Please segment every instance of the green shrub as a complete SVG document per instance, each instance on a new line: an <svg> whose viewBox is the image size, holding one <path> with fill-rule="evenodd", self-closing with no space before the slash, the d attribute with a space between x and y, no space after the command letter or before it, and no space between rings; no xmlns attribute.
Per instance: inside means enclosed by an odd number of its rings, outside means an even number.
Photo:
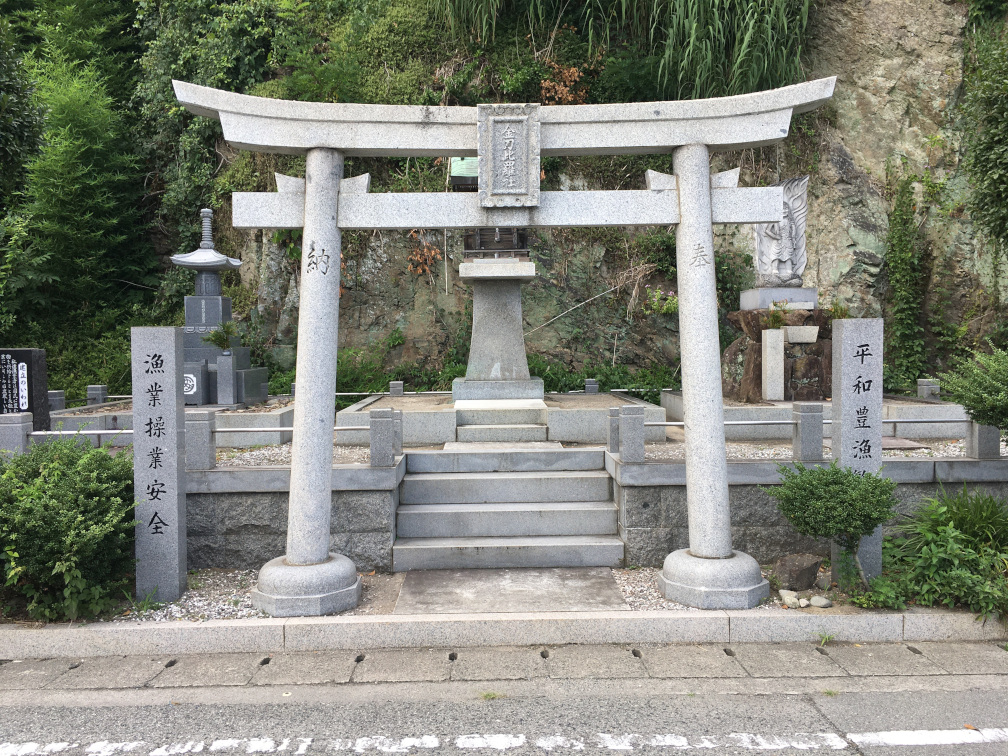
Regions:
<svg viewBox="0 0 1008 756"><path fill-rule="evenodd" d="M7 588L27 601L27 613L34 618L47 621L95 615L117 602L128 582L133 565L134 504L132 459L128 451L112 456L106 448L79 447L77 438L69 437L36 446L8 462L0 462L0 559Z"/></svg>
<svg viewBox="0 0 1008 756"><path fill-rule="evenodd" d="M922 309L925 267L922 260L923 252L915 216L914 175L900 179L897 183L893 208L889 216L889 229L886 240L885 266L888 273L890 300L890 310L887 329L885 385L890 388L903 389L913 386L922 373L925 358L924 331L922 324Z"/></svg>
<svg viewBox="0 0 1008 756"><path fill-rule="evenodd" d="M876 528L893 516L895 482L873 473L860 474L848 468L840 468L835 459L830 466L806 468L796 461L794 470L780 464L781 486L764 490L777 501L781 512L800 533L817 538L834 539L844 551L851 555L863 582L867 584L857 556L857 550L861 538L874 532Z"/></svg>
<svg viewBox="0 0 1008 756"><path fill-rule="evenodd" d="M962 361L952 370L939 376L943 394L948 398L961 404L975 422L1008 430L1008 350L993 348L989 355L975 350L969 359Z"/></svg>
<svg viewBox="0 0 1008 756"><path fill-rule="evenodd" d="M886 540L883 551L883 574L871 582L870 590L853 599L857 605L902 608L910 601L925 605L963 606L985 617L997 615L1008 618L1008 502L976 490L970 492L964 487L961 492L950 494L943 491L940 496L930 499L902 526L898 537Z"/></svg>
<svg viewBox="0 0 1008 756"><path fill-rule="evenodd" d="M0 162L5 168L0 174L0 224L6 214L8 199L22 185L25 164L38 148L42 116L40 109L32 100L32 88L26 71L16 51L13 34L7 21L0 17Z"/></svg>

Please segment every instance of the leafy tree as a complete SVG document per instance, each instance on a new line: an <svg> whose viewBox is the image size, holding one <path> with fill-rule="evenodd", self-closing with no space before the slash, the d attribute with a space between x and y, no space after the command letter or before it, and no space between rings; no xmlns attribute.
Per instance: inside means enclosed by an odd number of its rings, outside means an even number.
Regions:
<svg viewBox="0 0 1008 756"><path fill-rule="evenodd" d="M88 313L148 284L154 258L137 242L138 220L136 209L140 188L134 181L136 163L129 151L122 115L115 110L96 67L72 62L56 51L50 59L34 64L39 100L46 106L47 116L42 150L28 165L25 192L13 221L16 232L3 241L0 282L6 302L23 320L54 322ZM53 310L54 285L58 286L60 310Z"/></svg>
<svg viewBox="0 0 1008 756"><path fill-rule="evenodd" d="M38 148L41 125L41 110L32 98L32 88L22 61L16 52L15 39L9 23L0 17L0 167L0 223L7 212L8 204L14 192L21 188L27 161Z"/></svg>

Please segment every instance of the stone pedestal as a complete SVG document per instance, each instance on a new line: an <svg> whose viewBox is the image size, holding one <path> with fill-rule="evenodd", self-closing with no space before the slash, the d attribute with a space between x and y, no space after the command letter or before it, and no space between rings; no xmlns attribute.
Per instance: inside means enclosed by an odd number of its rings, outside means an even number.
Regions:
<svg viewBox="0 0 1008 756"><path fill-rule="evenodd" d="M299 390L294 413L286 556L269 561L260 571L252 604L273 616L318 615L341 611L358 605L362 582L351 559L329 551L332 498L333 452L341 234L336 221L340 181L343 173L343 156L335 150L316 148L307 153L299 319L298 330L301 345L296 359Z"/></svg>
<svg viewBox="0 0 1008 756"><path fill-rule="evenodd" d="M776 302L787 302L785 309L815 310L818 306L818 288L780 287L766 287L741 291L740 297L740 310L757 310L768 309Z"/></svg>
<svg viewBox="0 0 1008 756"><path fill-rule="evenodd" d="M521 298L521 283L534 279L536 266L532 262L512 259L490 259L460 264L459 279L473 281L473 328L469 360L465 378L455 379L452 389L453 400L544 399L543 382L539 379L530 377L524 343Z"/></svg>
<svg viewBox="0 0 1008 756"><path fill-rule="evenodd" d="M769 595L769 587L754 559L732 549L721 378L713 245L709 151L704 145L689 145L676 150L674 157L681 217L676 233L677 261L680 304L680 339L683 362L682 367L689 549L672 552L664 561L660 584L663 593L670 600L701 608L729 609L754 607Z"/></svg>

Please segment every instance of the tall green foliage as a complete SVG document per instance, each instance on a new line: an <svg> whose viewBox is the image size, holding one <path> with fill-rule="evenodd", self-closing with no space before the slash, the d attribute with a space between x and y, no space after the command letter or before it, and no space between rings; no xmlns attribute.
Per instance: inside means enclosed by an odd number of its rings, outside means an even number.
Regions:
<svg viewBox="0 0 1008 756"><path fill-rule="evenodd" d="M27 161L38 147L41 125L41 113L37 103L33 101L31 84L21 59L16 50L14 36L9 23L0 18L0 166L4 166L0 173L0 224L6 214L9 201L14 192L21 188Z"/></svg>
<svg viewBox="0 0 1008 756"><path fill-rule="evenodd" d="M57 52L33 66L39 98L47 113L43 145L39 154L29 163L23 201L14 215L14 232L5 242L1 284L6 301L23 321L50 322L91 312L151 282L148 278L153 260L137 242L137 200L140 188L132 182L136 165L128 150L122 116L117 112L95 67L79 65ZM54 292L59 291L60 311L52 310Z"/></svg>
<svg viewBox="0 0 1008 756"><path fill-rule="evenodd" d="M499 17L524 14L530 26L548 33L569 16L592 46L610 49L626 43L635 47L644 69L658 75L655 90L663 98L680 99L724 96L772 88L796 81L802 74L800 59L808 20L809 0L634 0L595 0L576 7L558 0L433 0L436 13L459 38L470 33L485 42L493 38ZM619 69L625 68L628 60L617 53L612 63Z"/></svg>
<svg viewBox="0 0 1008 756"><path fill-rule="evenodd" d="M968 203L972 218L987 235L1001 254L1008 257L1008 35L1003 27L983 28L972 37L973 49L967 72L963 111L965 118L963 137L966 149L963 163L972 187Z"/></svg>
<svg viewBox="0 0 1008 756"><path fill-rule="evenodd" d="M912 385L921 374L924 366L925 356L922 314L923 286L926 272L915 215L915 206L913 183L914 177L903 177L896 186L893 208L889 217L889 230L887 234L885 264L888 274L891 316L888 324L886 386L900 388Z"/></svg>

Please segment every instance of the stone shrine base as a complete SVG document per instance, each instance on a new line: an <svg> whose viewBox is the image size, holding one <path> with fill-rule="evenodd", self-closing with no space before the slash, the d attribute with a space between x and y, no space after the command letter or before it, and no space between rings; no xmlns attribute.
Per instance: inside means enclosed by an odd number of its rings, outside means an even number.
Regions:
<svg viewBox="0 0 1008 756"><path fill-rule="evenodd" d="M257 586L252 592L252 602L255 607L274 617L313 616L332 614L353 608L359 603L361 591L361 580L354 563L348 557L331 552L327 561L312 565L289 565L285 557L278 557L266 563L259 572Z"/></svg>
<svg viewBox="0 0 1008 756"><path fill-rule="evenodd" d="M769 597L769 582L762 577L760 566L754 558L742 552L734 552L731 557L720 559L701 558L693 555L688 549L680 549L669 554L665 559L663 569L658 578L660 589L668 600L702 609L751 609Z"/></svg>

